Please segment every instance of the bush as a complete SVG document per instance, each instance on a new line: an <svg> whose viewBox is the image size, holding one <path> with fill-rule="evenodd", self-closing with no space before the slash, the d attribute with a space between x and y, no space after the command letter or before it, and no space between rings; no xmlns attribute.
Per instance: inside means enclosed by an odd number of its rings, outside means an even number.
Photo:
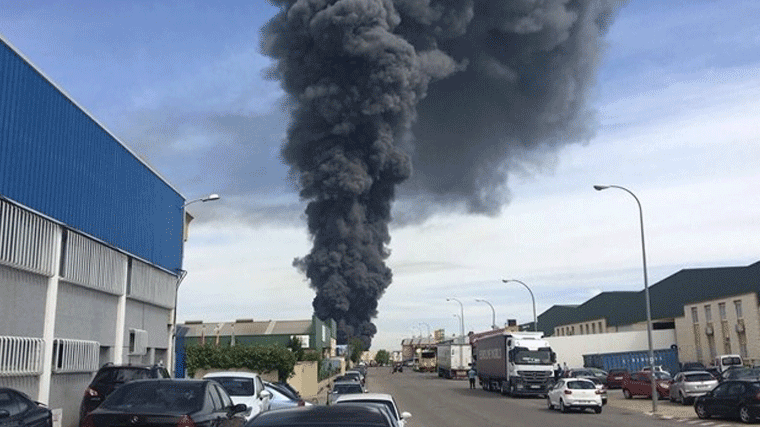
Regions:
<svg viewBox="0 0 760 427"><path fill-rule="evenodd" d="M219 369L228 370L242 368L261 373L277 371L279 381L284 381L293 374L296 361L296 357L290 349L278 345L258 346L237 345L233 346L192 345L186 349L186 367L190 376L194 376L197 369Z"/></svg>

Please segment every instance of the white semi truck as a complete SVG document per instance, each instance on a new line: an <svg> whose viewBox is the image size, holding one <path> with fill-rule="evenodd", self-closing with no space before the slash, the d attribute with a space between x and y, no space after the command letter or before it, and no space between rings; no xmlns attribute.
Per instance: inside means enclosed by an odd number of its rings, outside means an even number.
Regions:
<svg viewBox="0 0 760 427"><path fill-rule="evenodd" d="M470 368L472 361L472 348L465 337L458 337L451 340L438 343L437 350L438 376L448 378L466 378L467 372Z"/></svg>
<svg viewBox="0 0 760 427"><path fill-rule="evenodd" d="M543 339L543 332L506 332L481 338L476 343L476 368L480 383L485 390L496 391L513 396L520 395L546 395L554 380L554 372L553 367L556 360L556 355L552 350L549 343Z"/></svg>

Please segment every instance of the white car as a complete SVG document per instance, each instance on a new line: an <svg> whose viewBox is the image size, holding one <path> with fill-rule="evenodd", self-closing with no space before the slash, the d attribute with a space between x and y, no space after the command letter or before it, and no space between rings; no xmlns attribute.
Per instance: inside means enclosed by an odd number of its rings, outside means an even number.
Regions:
<svg viewBox="0 0 760 427"><path fill-rule="evenodd" d="M206 374L203 378L213 380L219 383L227 392L235 405L242 403L248 406L248 411L244 414L247 422L260 413L267 412L270 408L270 400L273 394L268 390L266 390L262 381L258 374L246 372L225 371Z"/></svg>
<svg viewBox="0 0 760 427"><path fill-rule="evenodd" d="M399 426L400 427L405 427L405 420L411 417L410 412L399 412L399 411L394 398L390 394L378 393L366 393L362 394L346 394L338 396L333 404L350 403L365 403L382 404L386 406L397 421Z"/></svg>
<svg viewBox="0 0 760 427"><path fill-rule="evenodd" d="M559 408L560 411L567 412L571 409L592 409L598 414L602 412L603 405L601 392L597 388L595 384L591 380L580 378L561 378L557 382L549 391L547 395L547 405L549 409Z"/></svg>

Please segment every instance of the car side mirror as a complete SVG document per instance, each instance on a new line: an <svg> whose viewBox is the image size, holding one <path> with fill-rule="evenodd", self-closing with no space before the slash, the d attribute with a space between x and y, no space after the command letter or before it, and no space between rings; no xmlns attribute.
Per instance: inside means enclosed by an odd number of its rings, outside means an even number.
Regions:
<svg viewBox="0 0 760 427"><path fill-rule="evenodd" d="M246 404L240 403L241 404L236 404L232 406L230 411L230 415L232 415L240 413L245 412L248 410L248 406Z"/></svg>
<svg viewBox="0 0 760 427"><path fill-rule="evenodd" d="M263 399L271 399L273 395L269 390L263 390L259 392L259 397Z"/></svg>
<svg viewBox="0 0 760 427"><path fill-rule="evenodd" d="M402 412L401 415L401 419L407 419L412 417L412 414L408 412Z"/></svg>
<svg viewBox="0 0 760 427"><path fill-rule="evenodd" d="M0 409L0 419L2 419L10 417L10 415L9 411L4 409Z"/></svg>

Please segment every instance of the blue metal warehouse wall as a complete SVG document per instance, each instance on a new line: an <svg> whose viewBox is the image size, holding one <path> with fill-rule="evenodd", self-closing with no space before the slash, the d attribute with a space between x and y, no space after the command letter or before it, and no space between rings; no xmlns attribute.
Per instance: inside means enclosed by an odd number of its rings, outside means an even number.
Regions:
<svg viewBox="0 0 760 427"><path fill-rule="evenodd" d="M182 251L182 205L185 199L181 196L41 75L9 46L0 39L0 194L155 264L172 271L181 269Z"/></svg>

